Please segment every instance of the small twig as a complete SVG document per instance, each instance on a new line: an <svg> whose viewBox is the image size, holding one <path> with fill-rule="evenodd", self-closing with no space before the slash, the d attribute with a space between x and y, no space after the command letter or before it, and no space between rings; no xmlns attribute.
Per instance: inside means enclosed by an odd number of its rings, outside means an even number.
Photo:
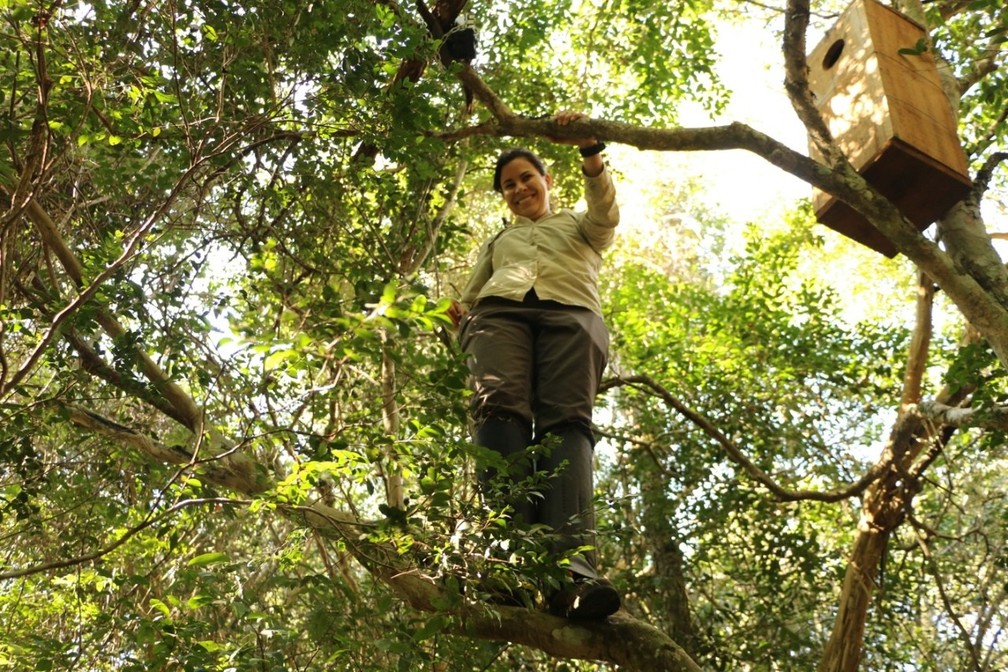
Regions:
<svg viewBox="0 0 1008 672"><path fill-rule="evenodd" d="M916 533L917 542L923 554L928 572L933 579L946 613L952 621L969 654L972 669L976 672L980 672L983 668L977 654L976 646L971 639L968 631L955 611L945 588L946 580L939 573L927 541L926 535L921 533L921 528L913 516L909 514L908 518Z"/></svg>

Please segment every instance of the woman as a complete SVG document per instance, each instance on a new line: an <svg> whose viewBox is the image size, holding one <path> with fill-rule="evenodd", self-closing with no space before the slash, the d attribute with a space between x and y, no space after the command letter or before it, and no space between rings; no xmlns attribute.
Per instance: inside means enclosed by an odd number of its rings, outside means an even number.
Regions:
<svg viewBox="0 0 1008 672"><path fill-rule="evenodd" d="M614 188L601 156L604 145L593 138L566 140L554 138L554 142L577 145L582 157L587 211L552 210L549 195L553 180L540 159L527 149L512 149L498 158L493 185L514 215L513 222L484 245L461 299L460 339L472 372L473 395L471 403L475 443L499 453L511 464L508 476L517 483L538 471L551 475L542 499L536 503L524 498L511 503L514 517L553 527L559 540L552 549L558 553L594 543L592 460L594 438L591 429L593 403L607 358L608 334L602 320L597 284L602 251L612 243L619 217ZM550 611L569 618L601 619L615 612L621 606L619 592L596 572L594 551L572 556L570 583L550 597ZM564 126L585 115L565 110L554 118ZM531 443L545 444L532 463L524 456Z"/></svg>

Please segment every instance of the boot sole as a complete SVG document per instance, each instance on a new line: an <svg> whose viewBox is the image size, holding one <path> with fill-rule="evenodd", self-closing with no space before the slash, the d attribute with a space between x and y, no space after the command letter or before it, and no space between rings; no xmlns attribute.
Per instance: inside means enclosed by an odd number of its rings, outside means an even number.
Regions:
<svg viewBox="0 0 1008 672"><path fill-rule="evenodd" d="M584 590L583 594L576 595L566 613L567 618L574 620L602 620L618 611L621 605L620 594L610 585L596 585Z"/></svg>

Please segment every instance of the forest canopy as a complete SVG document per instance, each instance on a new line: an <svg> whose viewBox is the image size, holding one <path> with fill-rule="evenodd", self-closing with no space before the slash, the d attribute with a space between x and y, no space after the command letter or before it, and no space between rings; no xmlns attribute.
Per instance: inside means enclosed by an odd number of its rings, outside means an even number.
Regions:
<svg viewBox="0 0 1008 672"><path fill-rule="evenodd" d="M927 30L900 55L935 63L967 165L963 196L922 230L849 163L810 89L808 53L846 5L830 1L468 0L54 1L0 1L0 511L0 669L21 670L874 670L993 671L1007 668L1008 515L1005 431L1008 427L1008 272L1005 263L1008 132L1008 9L1001 0L902 0L891 4ZM603 623L569 623L538 608L493 605L485 579L509 585L552 585L561 569L546 557L541 530L518 534L476 492L476 475L495 460L470 440L466 370L448 315L483 240L500 229L505 210L491 187L493 160L506 146L525 145L542 154L554 176L556 204L577 207L579 156L555 138L603 138L625 216L616 247L605 255L600 290L612 342L595 418L599 563L624 596L623 610ZM724 178L739 150L761 162L752 182L781 175L839 198L894 247L891 259L818 224L810 199L783 193L739 222L724 206L751 193ZM732 115L764 104L732 89L719 50L741 29L768 35L769 49L751 55L769 70L807 147ZM564 108L590 115L565 127L552 120ZM476 36L474 58L456 40L468 29Z"/></svg>

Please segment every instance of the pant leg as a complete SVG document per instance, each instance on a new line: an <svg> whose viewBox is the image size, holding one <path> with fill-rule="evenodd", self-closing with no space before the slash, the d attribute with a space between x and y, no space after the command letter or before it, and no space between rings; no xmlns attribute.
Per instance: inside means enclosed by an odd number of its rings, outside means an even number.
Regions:
<svg viewBox="0 0 1008 672"><path fill-rule="evenodd" d="M593 499L593 483L592 466L593 452L592 439L579 427L569 425L564 428L557 428L544 439L548 443L559 442L551 449L544 449L538 458L538 469L551 475L547 482L543 500L539 503L539 522L553 528L555 537L550 545L551 550L558 555L581 546L595 546L595 519ZM571 558L571 570L582 576L596 578L596 554L593 550L583 551Z"/></svg>
<svg viewBox="0 0 1008 672"><path fill-rule="evenodd" d="M498 452L507 464L503 479L499 479L499 472L494 468L483 470L480 474L480 483L484 498L494 508L502 509L506 506L511 508L513 519L517 522L531 525L537 521L537 507L532 493L522 488L513 488L508 485L529 481L534 471L533 459L528 447L531 440L531 427L519 419L507 416L490 416L475 428L474 441L477 445Z"/></svg>
<svg viewBox="0 0 1008 672"><path fill-rule="evenodd" d="M532 327L521 304L509 303L479 304L470 311L460 328L460 342L469 367L472 396L470 400L470 413L477 426L490 416L506 416L518 418L531 427L533 422L532 399L534 352L535 346Z"/></svg>
<svg viewBox="0 0 1008 672"><path fill-rule="evenodd" d="M539 457L538 470L553 474L539 510L539 522L552 527L557 535L553 547L554 552L561 553L580 546L593 546L595 542L594 492L592 466L594 439L590 428L594 401L607 359L608 333L600 316L586 309L544 309L537 324L534 408L537 438L555 436L559 444ZM570 568L579 575L596 578L596 557L593 550L573 556Z"/></svg>
<svg viewBox="0 0 1008 672"><path fill-rule="evenodd" d="M507 477L497 489L491 487L491 482L497 474L496 470L483 470L479 475L485 501L495 508L511 507L515 518L532 525L537 519L536 504L529 492L506 488L507 483L518 483L528 480L534 473L533 459L526 450L531 442L533 417L531 408L533 355L532 329L519 304L497 302L476 306L466 317L460 329L460 341L469 366L472 391L470 410L474 425L474 443L499 453L507 463Z"/></svg>
<svg viewBox="0 0 1008 672"><path fill-rule="evenodd" d="M537 311L535 339L534 387L533 409L536 435L540 437L555 427L574 423L590 433L594 403L600 381L607 362L609 335L601 317L587 308L548 308Z"/></svg>

